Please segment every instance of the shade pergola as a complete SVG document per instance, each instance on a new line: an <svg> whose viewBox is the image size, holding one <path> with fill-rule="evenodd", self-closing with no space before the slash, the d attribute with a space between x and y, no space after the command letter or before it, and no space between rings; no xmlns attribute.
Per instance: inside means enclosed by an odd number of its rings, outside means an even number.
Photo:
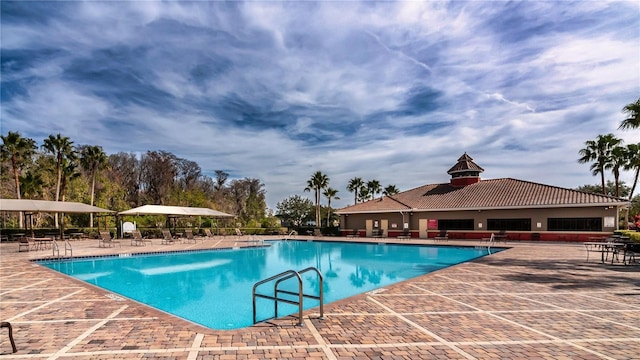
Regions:
<svg viewBox="0 0 640 360"><path fill-rule="evenodd" d="M60 213L114 213L114 211L82 203L74 202L50 201L42 200L20 199L0 199L0 211L19 212L37 212Z"/></svg>
<svg viewBox="0 0 640 360"><path fill-rule="evenodd" d="M158 215L181 216L201 216L217 218L233 218L233 215L207 208L189 207L154 205L146 205L117 213L120 215Z"/></svg>
<svg viewBox="0 0 640 360"><path fill-rule="evenodd" d="M48 213L115 213L115 211L105 209L87 204L75 202L51 201L43 200L21 199L0 199L0 211L16 212L35 213L43 212ZM60 226L60 231L62 236L64 230L63 226Z"/></svg>
<svg viewBox="0 0 640 360"><path fill-rule="evenodd" d="M168 222L172 217L174 220L173 226L175 231L175 218L185 216L198 216L214 218L233 218L236 216L208 208L171 206L157 205L144 205L139 207L117 213L119 216L128 215L166 215Z"/></svg>

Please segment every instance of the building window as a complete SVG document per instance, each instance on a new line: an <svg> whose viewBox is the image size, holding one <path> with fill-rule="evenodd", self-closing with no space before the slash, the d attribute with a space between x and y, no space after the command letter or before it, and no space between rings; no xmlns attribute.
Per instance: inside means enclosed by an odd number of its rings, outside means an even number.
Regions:
<svg viewBox="0 0 640 360"><path fill-rule="evenodd" d="M602 218L549 218L547 222L547 227L549 231L602 231Z"/></svg>
<svg viewBox="0 0 640 360"><path fill-rule="evenodd" d="M474 230L474 219L438 219L438 230Z"/></svg>
<svg viewBox="0 0 640 360"><path fill-rule="evenodd" d="M531 231L531 218L517 218L515 219L487 219L487 230L493 230L526 231Z"/></svg>

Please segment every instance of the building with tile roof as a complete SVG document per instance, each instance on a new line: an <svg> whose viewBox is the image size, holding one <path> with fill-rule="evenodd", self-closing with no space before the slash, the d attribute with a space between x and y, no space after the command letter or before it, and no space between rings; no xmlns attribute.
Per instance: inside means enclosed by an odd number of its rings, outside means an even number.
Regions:
<svg viewBox="0 0 640 360"><path fill-rule="evenodd" d="M455 165L447 171L451 178L450 183L424 185L392 196L386 196L337 210L343 234L357 234L361 236L371 236L375 234L391 237L403 235L415 238L433 238L446 231L449 238L481 239L497 233L506 234L510 240L588 241L590 237L607 236L617 229L619 211L630 203L625 199L602 195L510 178L481 180L480 174L485 170L476 164L466 152L460 157Z"/></svg>

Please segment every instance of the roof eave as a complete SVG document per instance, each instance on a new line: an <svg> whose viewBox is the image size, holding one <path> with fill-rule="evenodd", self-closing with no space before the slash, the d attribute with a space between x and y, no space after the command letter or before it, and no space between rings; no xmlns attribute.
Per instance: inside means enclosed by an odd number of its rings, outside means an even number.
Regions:
<svg viewBox="0 0 640 360"><path fill-rule="evenodd" d="M358 214L388 213L411 212L436 212L459 211L475 211L482 210L486 211L491 210L511 210L534 209L557 208L581 208L592 207L623 208L630 205L630 202L626 201L627 202L612 202L600 203L578 204L559 204L537 205L507 206L485 207L452 208L422 209L417 208L405 209L384 209L360 211L336 211L335 213L339 215Z"/></svg>

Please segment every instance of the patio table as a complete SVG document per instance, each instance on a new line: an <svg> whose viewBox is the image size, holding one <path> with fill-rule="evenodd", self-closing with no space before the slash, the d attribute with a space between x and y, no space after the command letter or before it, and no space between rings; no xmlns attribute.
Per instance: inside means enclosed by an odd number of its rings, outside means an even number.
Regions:
<svg viewBox="0 0 640 360"><path fill-rule="evenodd" d="M587 263L589 259L589 254L592 252L599 252L601 255L601 263L605 263L610 251L612 255L611 263L613 263L614 257L618 259L618 251L624 247L625 243L600 241L598 242L587 242L583 243L587 252Z"/></svg>

